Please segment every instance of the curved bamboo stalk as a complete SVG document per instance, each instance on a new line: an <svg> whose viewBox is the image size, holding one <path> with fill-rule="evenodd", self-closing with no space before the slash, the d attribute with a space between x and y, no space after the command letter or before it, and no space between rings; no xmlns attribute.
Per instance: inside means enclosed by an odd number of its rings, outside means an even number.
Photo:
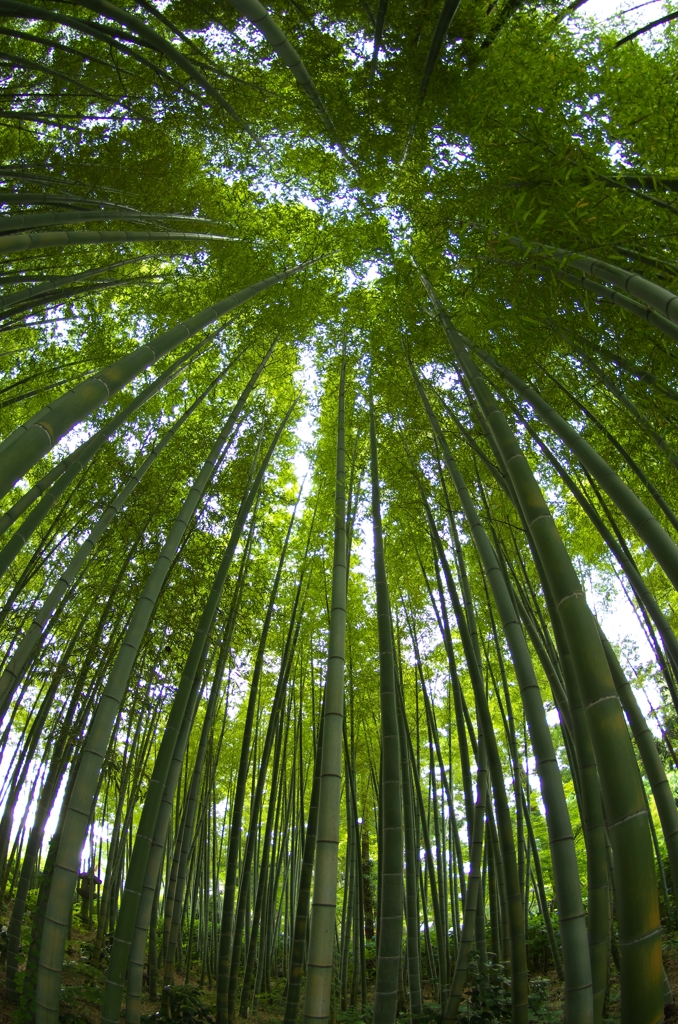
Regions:
<svg viewBox="0 0 678 1024"><path fill-rule="evenodd" d="M252 131L243 119L218 89L214 87L186 56L171 43L135 15L118 7L107 0L87 0L82 5L126 27L154 50L168 58L179 67L200 86L203 91L218 103L241 128L252 136ZM13 2L13 0L3 0L3 7L20 15L26 15L34 5ZM36 7L30 13L37 17L41 9Z"/></svg>
<svg viewBox="0 0 678 1024"><path fill-rule="evenodd" d="M38 499L71 464L90 452L90 445L98 438L104 441L113 433L136 411L159 390L172 380L184 365L191 362L206 349L206 342L212 339L208 338L202 340L181 356L165 371L154 380L103 426L96 434L59 462L32 487L17 500L0 519L0 536L16 522L31 504Z"/></svg>
<svg viewBox="0 0 678 1024"><path fill-rule="evenodd" d="M337 140L337 130L315 85L301 58L283 31L259 0L228 0L231 6L244 16L264 37L282 61L292 72L298 84L310 99L331 137ZM345 155L343 147L339 142L340 151Z"/></svg>
<svg viewBox="0 0 678 1024"><path fill-rule="evenodd" d="M9 63L13 70L20 69L36 71L40 74L55 78L77 86L85 92L104 100L110 101L111 97L100 91L86 84L82 80L66 74L39 62L30 59L22 54L0 51L0 63Z"/></svg>
<svg viewBox="0 0 678 1024"><path fill-rule="evenodd" d="M572 759L572 768L579 781L578 793L586 843L588 878L588 942L591 964L594 1021L599 1021L602 1014L607 986L610 943L610 880L608 876L607 842L597 767L589 726L586 718L581 691L569 645L562 625L558 607L553 599L550 584L530 530L530 524L517 497L512 481L508 476L503 455L489 426L484 408L476 403L475 408L485 434L503 471L495 470L497 480L502 483L507 494L521 517L539 575L554 629L568 695L567 708L573 727L574 746L568 753L577 755ZM474 401L473 396L467 393L470 401ZM449 331L453 329L446 318Z"/></svg>
<svg viewBox="0 0 678 1024"><path fill-rule="evenodd" d="M565 387L562 381L545 371L547 376L563 391L566 396L576 404L590 422L605 436L615 449L628 467L649 493L675 531L678 532L678 518L673 510L639 464L633 457L629 451L584 402Z"/></svg>
<svg viewBox="0 0 678 1024"><path fill-rule="evenodd" d="M75 30L80 35L88 36L124 54L150 70L161 79L175 88L181 88L181 83L172 77L133 48L128 48L108 25L96 24L71 16L19 0L1 0L0 11L7 15L32 21L49 22L63 25ZM120 34L128 42L138 42L132 34ZM48 179L31 176L29 180L50 181Z"/></svg>
<svg viewBox="0 0 678 1024"><path fill-rule="evenodd" d="M610 376L598 367L594 360L579 346L575 345L578 356L584 361L587 368L593 372L607 390L611 392L619 402L638 422L642 429L648 432L659 449L665 453L670 463L678 470L678 455L665 439L653 426L650 420L635 403L624 392Z"/></svg>
<svg viewBox="0 0 678 1024"><path fill-rule="evenodd" d="M33 311L44 307L52 309L65 305L69 300L75 300L114 288L123 288L159 284L163 282L163 278L159 276L143 276L129 277L107 278L85 284L62 289L56 288L36 300L26 302L13 308L7 313L0 312L0 323L8 321L21 315L34 315ZM0 407L5 407L31 398L40 393L44 388L11 398L0 403ZM69 381L65 380L57 382L59 386Z"/></svg>
<svg viewBox="0 0 678 1024"><path fill-rule="evenodd" d="M0 469L0 497L4 496L20 478L74 426L90 415L139 374L193 335L258 293L285 280L308 264L301 264L247 287L205 309L148 342L97 373L54 401L13 432L4 442L4 455Z"/></svg>
<svg viewBox="0 0 678 1024"><path fill-rule="evenodd" d="M574 480L550 449L539 437L529 423L525 423L526 429L573 495L594 526L622 569L639 603L646 611L657 629L667 656L674 667L678 670L678 640L668 620L662 611L656 599L645 582L628 548L622 541L620 534L615 537L593 505L586 497Z"/></svg>
<svg viewBox="0 0 678 1024"><path fill-rule="evenodd" d="M107 244L120 244L130 242L171 240L221 241L231 241L232 239L219 235L191 232L161 231L83 230L73 231L39 231L0 235L0 254L6 254L46 248L61 248L74 245Z"/></svg>
<svg viewBox="0 0 678 1024"><path fill-rule="evenodd" d="M579 276L560 270L555 271L550 268L543 268L548 272L552 273L555 277L569 282L591 292L603 300L626 310L660 330L668 337L678 342L678 326L666 317L630 297L624 293L595 282L584 276Z"/></svg>
<svg viewBox="0 0 678 1024"><path fill-rule="evenodd" d="M639 273L615 266L606 262L567 250L555 248L537 243L528 243L517 237L505 239L512 245L516 246L529 253L536 252L548 255L564 264L573 266L605 282L625 290L628 294L644 303L672 322L678 325L678 295L649 280Z"/></svg>
<svg viewBox="0 0 678 1024"><path fill-rule="evenodd" d="M83 5L100 14L124 26L139 36L141 40L158 52L169 58L200 86L202 92L210 96L251 138L255 137L249 125L222 94L219 90L215 88L195 65L176 47L135 15L115 5L108 0L84 0Z"/></svg>
<svg viewBox="0 0 678 1024"><path fill-rule="evenodd" d="M143 260L160 258L158 256L150 257L146 253L97 268L84 271L77 274L52 277L31 287L8 293L0 299L0 311L19 305L23 308L33 308L34 301L47 294L49 296L57 286L76 284L81 281L90 279L111 270Z"/></svg>
<svg viewBox="0 0 678 1024"><path fill-rule="evenodd" d="M23 40L41 45L70 54L94 64L114 71L118 70L112 63L93 56L80 49L70 46L62 42L55 37L49 38L22 31L4 26L0 26L0 35ZM61 199L62 202L77 202L78 196L69 197L55 197L55 201ZM4 201L9 202L12 198L4 198L8 195L4 190L0 190L0 195L3 195ZM31 193L22 198L22 202L31 202ZM46 203L50 201L51 197L45 199ZM35 202L41 201L41 197L37 201L34 197ZM90 204L94 201L90 200Z"/></svg>
<svg viewBox="0 0 678 1024"><path fill-rule="evenodd" d="M474 351L506 380L521 398L527 401L542 421L546 423L569 448L581 462L646 544L674 586L678 589L678 546L635 493L621 479L608 464L575 429L568 424L538 393L484 350L473 345ZM457 345L463 344L462 337L452 327L447 337L454 338Z"/></svg>
<svg viewBox="0 0 678 1024"><path fill-rule="evenodd" d="M115 518L125 505L135 489L161 453L200 404L227 371L226 369L214 380L165 433L161 439L152 448L139 467L108 506L87 537L80 544L66 567L34 616L31 624L20 641L15 652L0 677L0 714L8 704L18 684L22 679L30 659L57 607L74 583L88 558Z"/></svg>
<svg viewBox="0 0 678 1024"><path fill-rule="evenodd" d="M0 216L0 252L5 238L14 233L31 233L43 228L52 226L114 220L124 221L129 220L155 220L203 221L206 219L190 215L155 213L108 208L96 210L74 210L67 212L47 212ZM219 236L228 241L240 241L240 239Z"/></svg>
<svg viewBox="0 0 678 1024"><path fill-rule="evenodd" d="M36 753L39 741L44 731L47 718L53 707L55 697L62 682L75 647L81 635L86 619L85 615L77 625L63 651L52 675L46 692L34 717L28 734L14 758L12 771L6 794L4 811L0 823L0 891L4 891L9 866L6 862L11 828L16 809L17 799L24 785L31 762ZM48 740L45 745L47 750L53 745L53 741Z"/></svg>

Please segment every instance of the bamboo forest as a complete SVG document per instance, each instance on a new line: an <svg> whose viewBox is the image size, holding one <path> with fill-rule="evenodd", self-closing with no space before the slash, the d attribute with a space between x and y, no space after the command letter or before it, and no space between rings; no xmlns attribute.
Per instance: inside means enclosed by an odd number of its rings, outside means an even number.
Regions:
<svg viewBox="0 0 678 1024"><path fill-rule="evenodd" d="M678 10L662 0L201 0L0 0L0 1024L454 1024L651 1024L678 1019L678 218Z"/></svg>

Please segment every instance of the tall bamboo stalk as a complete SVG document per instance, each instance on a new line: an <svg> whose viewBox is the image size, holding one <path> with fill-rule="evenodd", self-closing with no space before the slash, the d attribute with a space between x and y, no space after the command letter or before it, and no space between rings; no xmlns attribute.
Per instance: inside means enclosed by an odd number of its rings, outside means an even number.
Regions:
<svg viewBox="0 0 678 1024"><path fill-rule="evenodd" d="M319 789L319 801L315 867L304 1006L304 1021L329 1021L334 951L336 899L341 793L342 737L343 733L347 571L346 556L345 441L344 409L345 364L341 363L338 403L334 517L334 545L332 579L332 596L323 718L323 739Z"/></svg>
<svg viewBox="0 0 678 1024"><path fill-rule="evenodd" d="M382 861L380 910L377 928L378 940L374 1016L375 1024L394 1024L397 1010L398 978L401 961L403 901L403 842L401 761L396 693L396 683L389 594L385 565L381 507L377 441L374 410L370 407L370 439L375 581L379 647L381 727L380 809L383 815L379 855Z"/></svg>

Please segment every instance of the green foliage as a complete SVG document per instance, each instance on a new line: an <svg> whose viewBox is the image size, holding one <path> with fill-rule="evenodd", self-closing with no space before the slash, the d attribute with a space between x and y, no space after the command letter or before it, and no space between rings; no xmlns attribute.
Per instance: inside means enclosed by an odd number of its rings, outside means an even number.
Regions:
<svg viewBox="0 0 678 1024"><path fill-rule="evenodd" d="M196 1024L214 1024L214 1017L212 1008L205 1003L203 994L198 987L189 985L171 987L169 995L170 1015L165 1014L161 1011L143 1015L141 1019L143 1024L163 1024L170 1020L178 1020L183 1021L187 1024L192 1021Z"/></svg>

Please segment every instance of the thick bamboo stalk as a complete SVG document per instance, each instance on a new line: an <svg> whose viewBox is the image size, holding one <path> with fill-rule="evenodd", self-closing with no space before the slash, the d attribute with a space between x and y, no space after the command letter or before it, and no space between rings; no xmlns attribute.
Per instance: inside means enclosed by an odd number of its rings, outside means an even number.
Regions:
<svg viewBox="0 0 678 1024"><path fill-rule="evenodd" d="M84 231L42 231L18 233L4 236L0 242L0 253L6 254L37 249L69 247L73 245L112 244L119 244L127 242L174 240L217 241L222 240L225 236L190 232L165 231L105 230L101 231L86 230Z"/></svg>
<svg viewBox="0 0 678 1024"><path fill-rule="evenodd" d="M172 365L145 388L118 413L113 416L93 437L84 442L75 451L59 462L32 487L21 496L0 519L0 535L7 531L37 499L49 489L52 485L74 462L87 455L93 457L92 445L96 437L101 439L102 443L109 437L156 393L177 375L185 364L193 359L204 350L205 341L200 341L197 345L176 360Z"/></svg>
<svg viewBox="0 0 678 1024"><path fill-rule="evenodd" d="M260 805L266 771L266 765L260 775L260 785L255 788L256 754L256 732L254 754L252 758L253 790L250 802L250 826L244 861L248 860L248 866L242 865L238 903L236 908L235 897L248 772L250 760L250 744L255 712L260 695L259 689L268 637L290 536L293 516L280 556L265 615L255 660L247 707L230 828L217 973L217 1021L221 1024L235 1014L235 990L231 988L232 968L239 971L240 945L246 914L246 902L249 897L249 875L254 854L254 843L260 807L255 808L255 791ZM279 677L272 715L267 729L265 757L267 764L274 733L275 719L278 713L285 679L284 670ZM243 894L244 876L247 872L247 883Z"/></svg>
<svg viewBox="0 0 678 1024"><path fill-rule="evenodd" d="M674 893L678 884L678 808L653 736L638 705L633 689L628 681L615 653L601 629L600 636L622 706L638 749L646 776L651 788L661 823L670 867Z"/></svg>
<svg viewBox="0 0 678 1024"><path fill-rule="evenodd" d="M527 243L516 236L506 240L525 251L543 253L561 262L567 261L567 265L573 266L601 280L623 289L674 323L678 325L678 296L635 271L613 265L606 262L570 251L534 243Z"/></svg>
<svg viewBox="0 0 678 1024"><path fill-rule="evenodd" d="M453 330L436 298L436 308L452 345L486 418L506 466L548 578L568 642L584 705L595 753L610 840L614 854L622 987L622 1020L631 1024L656 1024L663 1015L661 934L652 847L644 798L635 759L619 702L595 623L586 603L576 572L530 468L504 416L458 334ZM611 486L609 475L601 485L621 498L621 503L632 504L623 486ZM674 543L662 532L662 549ZM565 423L568 435L577 433ZM586 461L599 464L586 453Z"/></svg>
<svg viewBox="0 0 678 1024"><path fill-rule="evenodd" d="M252 25L261 33L279 57L291 71L298 84L308 96L333 140L337 140L337 130L313 81L299 54L292 45L283 31L259 0L229 0L230 5L247 18ZM340 146L342 153L344 148Z"/></svg>
<svg viewBox="0 0 678 1024"><path fill-rule="evenodd" d="M341 784L342 746L344 708L344 679L347 585L344 408L345 363L341 362L337 431L335 504L334 513L334 547L332 581L332 597L323 719L323 738L313 899L311 915L304 1008L305 1024L329 1020L334 950Z"/></svg>

